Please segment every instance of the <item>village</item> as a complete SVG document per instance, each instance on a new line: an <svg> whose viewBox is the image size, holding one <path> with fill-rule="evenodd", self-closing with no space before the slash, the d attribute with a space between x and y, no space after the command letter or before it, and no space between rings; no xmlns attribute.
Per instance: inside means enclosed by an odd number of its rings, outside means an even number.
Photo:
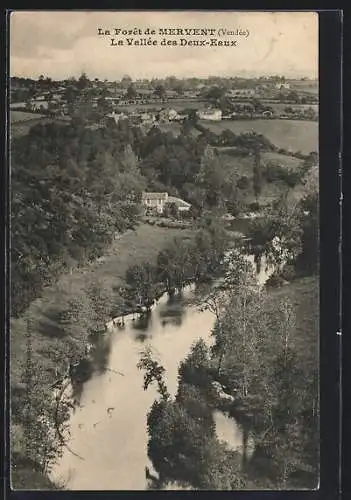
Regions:
<svg viewBox="0 0 351 500"><path fill-rule="evenodd" d="M93 125L104 124L111 119L117 122L122 119L127 118L135 124L149 125L168 122L182 122L188 117L190 112L195 112L198 119L206 121L270 119L318 121L318 97L313 90L317 82L304 80L288 82L284 77L262 77L258 80L238 78L217 78L177 80L174 76L164 80L151 80L141 79L133 81L127 74L119 81L112 82L89 79L86 74L82 74L79 79L70 79L63 81L54 81L43 76L36 81L18 78L11 78L11 112L24 112L66 119L83 114Z"/></svg>

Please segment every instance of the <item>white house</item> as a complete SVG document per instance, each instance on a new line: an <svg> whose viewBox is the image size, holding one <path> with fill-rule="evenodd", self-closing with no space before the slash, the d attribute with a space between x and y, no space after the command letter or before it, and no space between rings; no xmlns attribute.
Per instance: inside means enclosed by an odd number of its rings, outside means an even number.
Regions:
<svg viewBox="0 0 351 500"><path fill-rule="evenodd" d="M199 118L205 120L217 121L221 121L222 117L222 111L218 109L212 109L214 110L210 110L198 111L197 113Z"/></svg>
<svg viewBox="0 0 351 500"><path fill-rule="evenodd" d="M158 213L162 214L164 210L164 207L167 202L168 198L168 193L166 192L143 192L142 195L142 204L147 208L155 209Z"/></svg>
<svg viewBox="0 0 351 500"><path fill-rule="evenodd" d="M147 208L156 209L157 213L162 214L166 206L170 204L175 204L179 212L187 212L191 209L191 205L183 200L177 197L169 196L167 192L163 192L159 193L155 192L142 192L142 204Z"/></svg>
<svg viewBox="0 0 351 500"><path fill-rule="evenodd" d="M39 110L43 111L44 110L48 110L49 106L49 102L48 100L44 100L40 98L37 98L30 101L28 106L29 108L30 109L34 111L39 111Z"/></svg>
<svg viewBox="0 0 351 500"><path fill-rule="evenodd" d="M280 83L276 83L276 86L275 84L276 89L280 90L285 89L290 89L290 85L289 83L285 83L279 82Z"/></svg>
<svg viewBox="0 0 351 500"><path fill-rule="evenodd" d="M113 112L106 115L109 119L110 118L114 119L115 123L118 123L120 120L128 118L128 117L125 113L121 112L122 113L116 113L114 110Z"/></svg>

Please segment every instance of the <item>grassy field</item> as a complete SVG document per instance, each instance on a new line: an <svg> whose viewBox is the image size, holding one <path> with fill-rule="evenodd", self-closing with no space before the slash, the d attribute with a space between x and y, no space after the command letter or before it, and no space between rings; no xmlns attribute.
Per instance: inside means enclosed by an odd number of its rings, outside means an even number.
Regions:
<svg viewBox="0 0 351 500"><path fill-rule="evenodd" d="M40 123L42 124L55 122L62 123L67 123L70 121L70 117L60 117L52 118L46 115L41 114L37 113L33 113L18 111L10 111L10 135L11 139L19 137L28 134L30 128Z"/></svg>
<svg viewBox="0 0 351 500"><path fill-rule="evenodd" d="M214 122L208 122L201 120L200 123L211 130L216 134L220 134L223 130L228 129L237 134L253 131L265 135L276 147L298 152L307 153L318 150L318 122L291 120L278 120L272 119L270 120L242 120Z"/></svg>
<svg viewBox="0 0 351 500"><path fill-rule="evenodd" d="M285 155L275 152L264 152L261 157L264 164L267 164L267 162L271 162L275 164L279 164L281 166L290 170L297 170L302 166L303 161L295 157L289 155Z"/></svg>
<svg viewBox="0 0 351 500"><path fill-rule="evenodd" d="M268 103L267 105L273 108L274 111L281 113L283 113L285 109L287 107L302 111L311 108L316 112L318 112L319 106L318 104L296 104L276 103Z"/></svg>
<svg viewBox="0 0 351 500"><path fill-rule="evenodd" d="M190 229L171 229L141 224L136 230L126 233L113 243L104 256L94 263L68 273L61 276L57 283L44 289L42 296L33 302L21 318L12 320L11 329L11 385L15 387L19 383L25 355L23 347L25 343L26 326L25 317L29 317L32 321L33 339L33 352L35 357L49 372L55 365L54 361L45 355L48 349L52 352L65 350L65 343L59 332L58 315L70 297L75 297L83 293L87 283L96 280L102 283L106 290L110 290L115 286L119 286L123 284L126 271L129 266L146 261L154 263L160 250L170 242L174 237L189 238L195 233Z"/></svg>
<svg viewBox="0 0 351 500"><path fill-rule="evenodd" d="M318 104L290 104L282 102L275 102L265 101L264 99L260 99L260 102L264 105L268 107L270 107L275 111L280 112L282 113L286 107L291 107L294 109L302 110L307 109L310 107L316 111L317 113L319 106ZM247 104L247 101L235 101L236 104Z"/></svg>
<svg viewBox="0 0 351 500"><path fill-rule="evenodd" d="M292 80L294 81L289 81L291 89L292 90L309 93L317 95L319 94L319 84L317 80L305 80L307 81L299 80Z"/></svg>
<svg viewBox="0 0 351 500"><path fill-rule="evenodd" d="M19 122L25 122L29 120L45 118L45 115L35 113L20 111L15 111L11 110L10 112L10 116L11 124L15 124Z"/></svg>

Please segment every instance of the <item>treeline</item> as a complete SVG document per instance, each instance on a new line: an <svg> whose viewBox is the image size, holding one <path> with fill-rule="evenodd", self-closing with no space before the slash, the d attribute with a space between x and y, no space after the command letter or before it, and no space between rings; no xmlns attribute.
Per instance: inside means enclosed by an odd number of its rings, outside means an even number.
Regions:
<svg viewBox="0 0 351 500"><path fill-rule="evenodd" d="M225 129L219 134L214 133L210 129L196 121L195 128L202 133L208 144L212 146L237 148L237 154L247 154L258 148L262 151L277 151L277 147L263 135L255 132L249 132L236 134L229 129Z"/></svg>
<svg viewBox="0 0 351 500"><path fill-rule="evenodd" d="M202 304L215 314L214 343L210 349L201 339L194 345L189 355L179 367L178 390L174 398L168 392L165 381L165 371L149 350L144 353L138 366L145 371L145 390L152 381L157 383L160 398L154 402L148 415L148 455L158 475L153 482L153 488L162 488L166 484L177 482L181 486L202 489L308 488L316 487L318 479L318 430L319 408L318 396L317 327L306 340L306 333L298 328L296 306L286 298L259 290L250 266L241 255L232 253L225 282L203 299ZM215 409L228 412L236 419L243 431L243 454L235 452L217 440L213 415ZM251 459L247 459L248 435L254 440L255 450ZM222 389L222 395L217 388L218 384Z"/></svg>

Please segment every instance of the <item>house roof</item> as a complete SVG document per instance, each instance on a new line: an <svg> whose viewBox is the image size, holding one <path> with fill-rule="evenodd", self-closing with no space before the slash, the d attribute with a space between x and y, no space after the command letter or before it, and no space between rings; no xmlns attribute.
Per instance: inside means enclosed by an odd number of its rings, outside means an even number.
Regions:
<svg viewBox="0 0 351 500"><path fill-rule="evenodd" d="M168 197L168 193L166 192L143 192L142 194L142 198L143 200L148 199L161 199L166 200Z"/></svg>
<svg viewBox="0 0 351 500"><path fill-rule="evenodd" d="M169 196L167 200L167 203L173 203L178 207L190 208L191 204L190 204L179 198L171 196Z"/></svg>

